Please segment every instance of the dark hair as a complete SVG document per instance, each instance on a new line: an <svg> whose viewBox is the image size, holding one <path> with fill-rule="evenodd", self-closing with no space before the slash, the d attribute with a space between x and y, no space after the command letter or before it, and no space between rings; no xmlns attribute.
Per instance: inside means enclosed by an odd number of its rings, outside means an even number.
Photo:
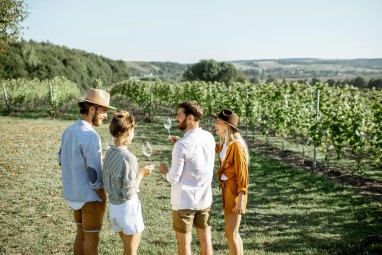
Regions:
<svg viewBox="0 0 382 255"><path fill-rule="evenodd" d="M97 110L99 106L95 104L88 102L84 101L82 102L78 102L78 104L79 110L81 114L88 114L89 112L89 108L92 106L94 106L96 109Z"/></svg>
<svg viewBox="0 0 382 255"><path fill-rule="evenodd" d="M119 110L117 111L116 111L112 120L111 121L109 129L111 135L117 139L124 135L124 134L135 126L135 124L134 117L128 112Z"/></svg>
<svg viewBox="0 0 382 255"><path fill-rule="evenodd" d="M194 116L195 121L199 121L202 118L203 114L203 110L201 106L195 101L190 100L178 104L178 108L183 108L186 116L190 115L190 114Z"/></svg>

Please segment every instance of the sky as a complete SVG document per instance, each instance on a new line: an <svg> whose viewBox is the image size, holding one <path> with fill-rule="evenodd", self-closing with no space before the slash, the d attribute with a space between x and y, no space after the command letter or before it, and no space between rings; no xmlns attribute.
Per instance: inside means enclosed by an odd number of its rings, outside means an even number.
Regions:
<svg viewBox="0 0 382 255"><path fill-rule="evenodd" d="M24 0L30 13L28 17L23 23L23 39L41 42L49 42L54 44L82 50L116 60L135 61L168 61L182 63L195 63L203 59L212 59L219 61L295 58L347 59L360 58L382 58L382 0L187 0Z"/></svg>

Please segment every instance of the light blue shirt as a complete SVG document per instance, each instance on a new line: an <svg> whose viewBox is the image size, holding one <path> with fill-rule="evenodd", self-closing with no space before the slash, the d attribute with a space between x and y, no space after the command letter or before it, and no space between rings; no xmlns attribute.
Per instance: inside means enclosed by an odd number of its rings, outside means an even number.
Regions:
<svg viewBox="0 0 382 255"><path fill-rule="evenodd" d="M186 209L198 210L205 209L211 206L212 202L212 189L211 184L213 176L213 172L215 155L215 141L211 133L200 128L188 130L184 136L184 137L175 143L172 153L172 165L169 171L166 175L166 179L171 183L171 202L173 210Z"/></svg>
<svg viewBox="0 0 382 255"><path fill-rule="evenodd" d="M82 203L94 201L103 201L94 190L99 189L103 187L102 176L102 150L100 136L96 133L91 124L83 120L78 120L64 131L61 140L61 148L58 156L58 160L61 165L62 174L63 194L64 198L69 201Z"/></svg>

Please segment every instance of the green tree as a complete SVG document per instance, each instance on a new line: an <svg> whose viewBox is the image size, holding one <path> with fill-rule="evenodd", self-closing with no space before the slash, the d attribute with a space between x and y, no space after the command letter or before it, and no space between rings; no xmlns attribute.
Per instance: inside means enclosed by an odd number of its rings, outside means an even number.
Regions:
<svg viewBox="0 0 382 255"><path fill-rule="evenodd" d="M318 78L314 77L311 79L311 84L313 85L317 85L316 84L321 82Z"/></svg>
<svg viewBox="0 0 382 255"><path fill-rule="evenodd" d="M265 82L268 83L278 83L278 79L275 77L271 75L270 74Z"/></svg>
<svg viewBox="0 0 382 255"><path fill-rule="evenodd" d="M362 88L366 87L367 82L366 82L364 78L360 76L359 76L354 79L353 84L355 87Z"/></svg>
<svg viewBox="0 0 382 255"><path fill-rule="evenodd" d="M20 23L25 20L28 15L27 8L22 0L0 0L0 52L3 52L5 50L5 46L12 42L16 42L20 35L22 27L21 27Z"/></svg>
<svg viewBox="0 0 382 255"><path fill-rule="evenodd" d="M243 74L235 68L235 66L229 63L223 62L221 63L220 64L220 69L216 81L221 82L223 82L227 84L233 82L245 82L245 78Z"/></svg>
<svg viewBox="0 0 382 255"><path fill-rule="evenodd" d="M382 88L382 80L381 78L379 79L370 79L367 86L369 88Z"/></svg>
<svg viewBox="0 0 382 255"><path fill-rule="evenodd" d="M219 73L219 63L213 60L201 60L200 62L189 66L185 72L183 74L183 79L187 80L188 81L215 81Z"/></svg>
<svg viewBox="0 0 382 255"><path fill-rule="evenodd" d="M183 74L183 79L187 81L202 81L211 82L215 81L218 82L222 82L228 84L232 82L244 82L245 78L243 74L235 68L235 66L229 63L223 62L218 62L214 60L202 60L195 64L188 66L186 70Z"/></svg>
<svg viewBox="0 0 382 255"><path fill-rule="evenodd" d="M329 86L334 86L336 82L334 79L328 79L327 82Z"/></svg>

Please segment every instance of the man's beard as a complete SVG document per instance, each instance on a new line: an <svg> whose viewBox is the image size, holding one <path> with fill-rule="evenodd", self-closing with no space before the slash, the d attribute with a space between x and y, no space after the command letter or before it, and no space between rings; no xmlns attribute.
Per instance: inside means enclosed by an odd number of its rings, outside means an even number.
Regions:
<svg viewBox="0 0 382 255"><path fill-rule="evenodd" d="M94 126L98 127L102 124L102 120L100 119L99 115L95 114L92 119L92 122Z"/></svg>
<svg viewBox="0 0 382 255"><path fill-rule="evenodd" d="M183 122L179 122L178 127L179 130L186 130L187 126L187 123L186 118Z"/></svg>

